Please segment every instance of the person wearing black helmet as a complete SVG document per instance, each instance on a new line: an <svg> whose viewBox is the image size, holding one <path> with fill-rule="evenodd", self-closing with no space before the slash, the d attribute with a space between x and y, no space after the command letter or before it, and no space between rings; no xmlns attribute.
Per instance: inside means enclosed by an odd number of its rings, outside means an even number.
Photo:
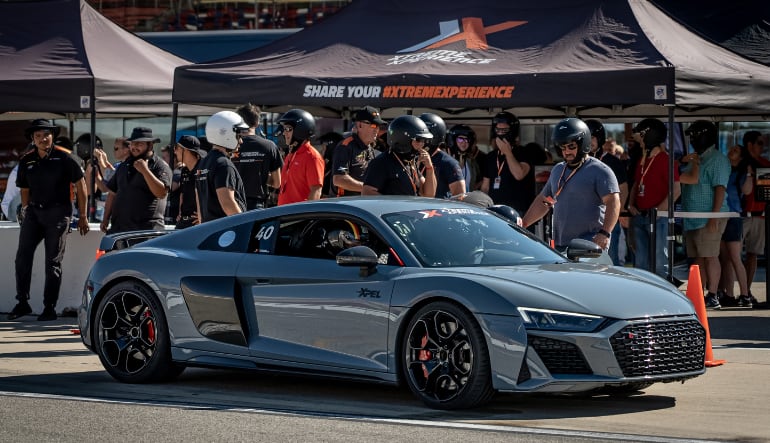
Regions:
<svg viewBox="0 0 770 443"><path fill-rule="evenodd" d="M380 126L386 122L381 118L379 110L369 105L353 113L353 120L355 124L354 131L351 135L345 138L334 147L332 159L332 183L330 189L330 196L336 197L361 195L364 174L370 161L381 153L375 149Z"/></svg>
<svg viewBox="0 0 770 443"><path fill-rule="evenodd" d="M649 217L652 210L668 211L669 183L669 154L666 150L665 141L667 137L666 125L658 119L650 118L643 120L633 127L632 132L635 141L641 146L642 156L634 170L635 175L628 199L627 208L632 217L631 226L633 231L635 258L635 267L653 272L665 278L668 270L668 218L658 217L655 222L655 248L656 252L654 269L649 257L651 234ZM678 199L681 191L679 172L675 167L673 195L674 200Z"/></svg>
<svg viewBox="0 0 770 443"><path fill-rule="evenodd" d="M427 140L433 137L425 123L417 117L412 115L402 115L393 120L389 125L387 138L390 151L379 156L370 162L365 174L362 195L405 195L429 197L434 197L436 193L436 177L430 155L424 148Z"/></svg>
<svg viewBox="0 0 770 443"><path fill-rule="evenodd" d="M597 120L594 119L584 120L591 133L591 148L590 155L597 158L610 167L614 174L619 186L621 207L625 203L628 196L628 183L626 170L622 161L612 153L608 152L605 148L613 148L612 143L607 141L606 132L603 124ZM611 233L611 238L609 252L609 256L615 266L620 265L620 258L618 253L621 230L620 223L616 223L614 230Z"/></svg>
<svg viewBox="0 0 770 443"><path fill-rule="evenodd" d="M466 191L466 184L462 174L459 163L451 156L445 152L447 131L445 121L439 116L432 113L423 113L419 117L426 125L433 136L432 138L426 141L426 147L430 155L437 181L436 198L448 198L454 195L460 195Z"/></svg>
<svg viewBox="0 0 770 443"><path fill-rule="evenodd" d="M476 133L469 125L459 124L454 126L449 130L447 142L450 150L450 154L458 161L466 184L466 192L471 192L480 189L483 179L482 166L486 164L486 154L480 151L476 143Z"/></svg>
<svg viewBox="0 0 770 443"><path fill-rule="evenodd" d="M280 129L288 147L289 151L284 161L283 169L281 173L282 182L277 204L281 205L310 200L320 199L324 176L324 160L320 153L309 143L315 132L315 118L308 112L301 109L291 109L279 118Z"/></svg>
<svg viewBox="0 0 770 443"><path fill-rule="evenodd" d="M483 167L483 177L481 190L490 195L496 204L503 204L511 206L521 213L527 210L535 196L534 164L541 164L545 153L538 153L531 149L519 145L519 132L520 124L518 118L509 112L500 112L493 117L490 138L490 143L493 150L487 155L486 163Z"/></svg>
<svg viewBox="0 0 770 443"><path fill-rule="evenodd" d="M716 149L718 137L716 125L708 121L698 120L689 126L685 132L689 139L690 144L695 152L682 158L682 162L687 164L680 177L682 185L682 209L686 212L729 212L726 197L726 189L731 170L730 163L726 156ZM705 298L706 307L710 309L721 309L717 294L721 271L721 266L718 258L720 250L720 242L727 223L727 218L684 218L683 223L688 257L694 258L694 263L699 265L702 281L707 287Z"/></svg>
<svg viewBox="0 0 770 443"><path fill-rule="evenodd" d="M59 297L62 275L62 262L66 240L72 214L71 186L75 185L79 213L78 230L82 236L89 232L86 208L86 186L82 168L70 155L69 151L54 145L54 140L60 129L46 119L36 119L25 132L26 138L34 143L34 149L28 152L20 159L16 182L21 198L21 209L17 215L20 226L18 246L15 262L16 292L17 303L8 316L11 320L33 313L29 301L33 262L37 246L43 241L45 252L45 281L43 293L43 311L38 317L38 321L49 321L57 319L55 308Z"/></svg>
<svg viewBox="0 0 770 443"><path fill-rule="evenodd" d="M523 226L527 228L542 218L553 208L553 238L556 249L564 250L572 239L580 238L592 241L604 249L608 249L612 231L617 221L620 211L619 188L615 176L609 167L597 159L588 155L591 147L591 137L589 128L582 120L575 118L568 118L559 122L554 128L552 140L556 148L560 150L564 161L554 166L547 182L542 191L535 199L523 218Z"/></svg>

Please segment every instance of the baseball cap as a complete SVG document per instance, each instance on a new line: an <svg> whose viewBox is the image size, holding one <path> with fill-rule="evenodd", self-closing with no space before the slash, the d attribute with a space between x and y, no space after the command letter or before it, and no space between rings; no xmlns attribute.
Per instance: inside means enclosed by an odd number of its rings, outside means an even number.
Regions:
<svg viewBox="0 0 770 443"><path fill-rule="evenodd" d="M378 109L371 106L367 106L363 108L356 111L353 115L352 120L357 122L360 121L367 121L372 123L381 124L387 123L381 118L380 113Z"/></svg>

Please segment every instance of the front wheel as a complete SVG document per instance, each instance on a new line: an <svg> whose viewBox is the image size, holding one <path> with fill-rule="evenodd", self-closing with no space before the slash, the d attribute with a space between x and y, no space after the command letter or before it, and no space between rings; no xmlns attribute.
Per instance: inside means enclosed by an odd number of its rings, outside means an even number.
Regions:
<svg viewBox="0 0 770 443"><path fill-rule="evenodd" d="M100 302L94 322L95 349L103 365L110 375L121 382L130 383L147 383L171 380L180 374L185 367L173 364L171 358L169 332L164 312L156 296L145 286L137 282L126 281L119 284L110 289Z"/></svg>
<svg viewBox="0 0 770 443"><path fill-rule="evenodd" d="M428 406L437 409L459 409L475 407L487 402L494 392L491 381L491 374L488 350L480 327L472 315L456 305L448 302L435 302L427 305L418 311L409 324L403 339L403 371L409 387L414 394Z"/></svg>

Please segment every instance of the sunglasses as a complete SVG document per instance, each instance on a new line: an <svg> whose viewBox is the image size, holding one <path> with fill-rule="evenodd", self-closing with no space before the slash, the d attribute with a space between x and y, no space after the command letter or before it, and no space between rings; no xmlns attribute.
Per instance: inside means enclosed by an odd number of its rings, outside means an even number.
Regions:
<svg viewBox="0 0 770 443"><path fill-rule="evenodd" d="M283 131L284 133L289 132L293 132L293 127L289 126L283 126Z"/></svg>
<svg viewBox="0 0 770 443"><path fill-rule="evenodd" d="M559 149L562 151L574 151L578 149L578 147L576 143L574 142L573 142L559 146Z"/></svg>
<svg viewBox="0 0 770 443"><path fill-rule="evenodd" d="M372 129L379 128L379 125L375 123L372 123L368 121L359 121L362 125L370 127Z"/></svg>
<svg viewBox="0 0 770 443"><path fill-rule="evenodd" d="M495 127L494 129L495 133L508 133L510 130L510 128L508 127Z"/></svg>
<svg viewBox="0 0 770 443"><path fill-rule="evenodd" d="M456 142L465 142L465 143L469 142L469 138L467 137L462 136L458 136L457 138L456 136Z"/></svg>

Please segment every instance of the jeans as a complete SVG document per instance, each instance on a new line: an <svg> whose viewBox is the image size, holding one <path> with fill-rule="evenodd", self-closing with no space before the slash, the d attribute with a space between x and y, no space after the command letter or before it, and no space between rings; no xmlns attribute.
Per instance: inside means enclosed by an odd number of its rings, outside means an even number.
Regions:
<svg viewBox="0 0 770 443"><path fill-rule="evenodd" d="M650 238L651 234L648 230L649 217L646 215L637 215L632 218L632 224L634 231L635 238L634 242L635 248L635 267L652 271L652 265L649 261ZM663 277L667 276L668 262L667 243L668 219L664 217L658 217L655 224L656 234L656 254L655 273Z"/></svg>

